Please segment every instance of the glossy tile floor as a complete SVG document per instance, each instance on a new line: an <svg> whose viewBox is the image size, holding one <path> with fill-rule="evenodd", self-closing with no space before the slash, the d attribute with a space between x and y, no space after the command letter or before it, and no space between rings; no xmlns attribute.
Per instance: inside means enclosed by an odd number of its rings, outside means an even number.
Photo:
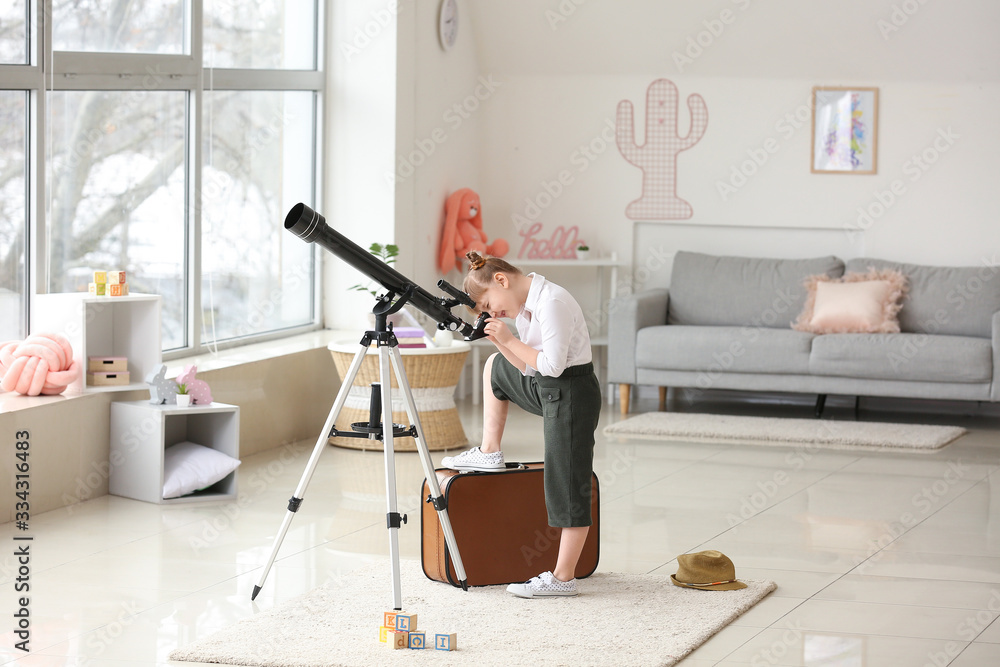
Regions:
<svg viewBox="0 0 1000 667"><path fill-rule="evenodd" d="M905 414L869 413L862 420L944 422L968 427L970 435L934 454L864 453L797 448L690 444L599 437L595 468L602 482L602 570L673 574L678 553L715 547L733 558L740 577L774 579L779 589L690 655L683 665L895 665L973 667L1000 663L1000 418ZM233 503L160 506L108 496L31 518L31 656L13 650L12 617L16 610L13 524L0 525L3 557L0 561L0 663L35 667L53 665L137 666L166 664L170 651L349 572L370 560L388 558L382 455L327 447L260 597L252 604L249 597L314 443L305 442L246 458L240 471L240 499ZM539 420L514 409L504 441L508 460L537 460L542 456ZM396 461L400 509L416 517L421 470L415 454L398 454ZM733 404L698 407L700 411L808 417L809 407ZM403 558L419 558L418 520L399 531ZM479 409L464 402L460 408L470 438L481 432ZM605 408L602 424L618 420L617 408ZM850 420L852 413L833 410L830 417Z"/></svg>

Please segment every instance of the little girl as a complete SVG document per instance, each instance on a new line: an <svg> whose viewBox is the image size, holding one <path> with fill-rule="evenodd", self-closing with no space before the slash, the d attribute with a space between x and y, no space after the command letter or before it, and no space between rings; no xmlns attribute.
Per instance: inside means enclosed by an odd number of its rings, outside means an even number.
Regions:
<svg viewBox="0 0 1000 667"><path fill-rule="evenodd" d="M543 419L545 499L549 526L562 528L556 567L522 584L511 584L507 590L520 597L567 596L577 595L575 572L591 523L591 481L596 428L601 408L600 386L593 369L590 336L579 304L565 289L532 272L526 275L504 260L468 252L471 268L465 279L464 289L476 303L476 311L490 313L485 331L500 353L489 356L484 369L484 432L481 446L442 460L442 466L458 470L492 471L505 469L501 443L510 401ZM515 318L520 339L515 338L501 318Z"/></svg>

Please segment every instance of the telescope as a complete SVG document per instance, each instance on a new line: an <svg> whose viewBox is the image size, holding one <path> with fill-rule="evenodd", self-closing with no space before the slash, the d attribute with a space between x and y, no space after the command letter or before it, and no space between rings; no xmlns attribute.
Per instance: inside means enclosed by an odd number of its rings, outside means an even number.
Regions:
<svg viewBox="0 0 1000 667"><path fill-rule="evenodd" d="M387 290L387 294L381 296L374 312L377 320L409 303L436 321L439 329L460 332L467 342L484 338L487 313L482 313L474 324L469 324L459 317L451 313L451 308L461 304L474 309L475 303L467 294L443 280L438 281L437 286L449 294L451 298L436 297L431 294L329 226L323 216L303 203L298 203L288 213L284 222L284 228L309 243L316 243L380 284ZM398 295L398 301L392 301Z"/></svg>
<svg viewBox="0 0 1000 667"><path fill-rule="evenodd" d="M292 520L302 503L306 489L330 436L361 437L382 441L385 462L387 502L386 525L390 532L390 560L392 567L393 609L402 610L398 539L398 529L408 520L397 508L394 456L395 437L410 437L414 439L430 492L429 500L438 514L447 547L463 590L468 590L466 573L448 515L447 502L441 492L433 462L428 451L415 401L407 380L396 338L387 324L387 316L410 303L435 320L440 330L461 331L467 342L483 338L488 313L483 313L473 326L453 314L450 309L457 305L476 306L469 295L442 280L437 283L450 297L435 297L327 225L324 217L301 202L290 210L284 221L284 227L307 242L318 244L382 285L388 292L380 296L373 311L377 328L364 333L357 353L342 380L340 390L317 441L298 486L288 503L287 511L259 580L251 595L251 600L255 599L262 587ZM339 431L334 425L345 404L373 340L377 341L380 382L372 384L369 421L351 423L351 431ZM392 423L393 402L390 369L394 372L411 425L407 427Z"/></svg>

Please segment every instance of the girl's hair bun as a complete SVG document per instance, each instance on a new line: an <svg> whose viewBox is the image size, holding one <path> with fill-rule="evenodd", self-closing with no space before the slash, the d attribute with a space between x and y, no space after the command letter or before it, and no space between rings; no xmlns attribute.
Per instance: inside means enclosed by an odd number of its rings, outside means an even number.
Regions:
<svg viewBox="0 0 1000 667"><path fill-rule="evenodd" d="M465 255L470 262L470 270L476 270L480 268L486 264L486 259L478 253L474 251L470 251Z"/></svg>

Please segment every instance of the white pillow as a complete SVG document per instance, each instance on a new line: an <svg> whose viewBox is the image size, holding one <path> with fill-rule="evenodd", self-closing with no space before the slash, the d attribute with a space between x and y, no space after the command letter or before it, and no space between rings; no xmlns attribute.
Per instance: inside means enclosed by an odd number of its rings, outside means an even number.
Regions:
<svg viewBox="0 0 1000 667"><path fill-rule="evenodd" d="M167 499L182 496L207 487L223 479L237 468L241 462L217 450L190 442L185 441L167 447L164 454L164 475L163 498Z"/></svg>

